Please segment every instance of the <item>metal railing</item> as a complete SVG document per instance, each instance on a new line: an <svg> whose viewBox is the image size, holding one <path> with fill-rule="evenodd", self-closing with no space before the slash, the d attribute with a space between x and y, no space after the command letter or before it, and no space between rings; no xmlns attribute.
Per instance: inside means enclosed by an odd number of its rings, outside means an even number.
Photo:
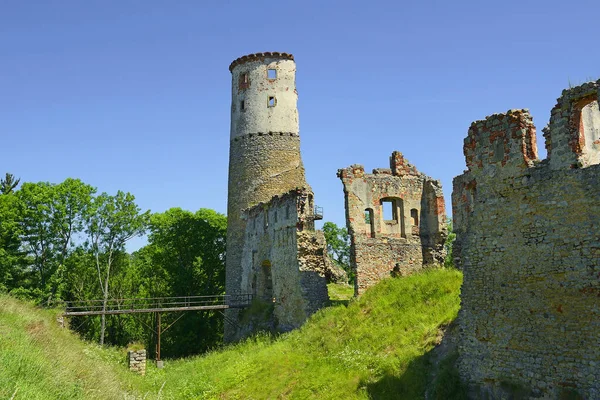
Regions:
<svg viewBox="0 0 600 400"><path fill-rule="evenodd" d="M104 300L94 300L65 302L64 306L65 310L64 316L88 315L119 314L153 312L220 309L248 307L252 303L253 295L249 294L231 295L195 296L164 297L148 298L114 299L110 299L106 301L106 305L104 305Z"/></svg>
<svg viewBox="0 0 600 400"><path fill-rule="evenodd" d="M323 218L323 208L315 205L314 208L313 214L314 220L322 220Z"/></svg>

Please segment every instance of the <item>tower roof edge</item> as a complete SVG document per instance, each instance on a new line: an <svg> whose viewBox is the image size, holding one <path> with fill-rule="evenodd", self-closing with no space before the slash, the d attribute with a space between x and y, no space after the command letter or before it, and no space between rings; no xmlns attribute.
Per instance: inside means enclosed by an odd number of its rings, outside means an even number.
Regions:
<svg viewBox="0 0 600 400"><path fill-rule="evenodd" d="M292 54L283 52L264 52L262 53L255 53L242 56L236 59L230 64L229 68L230 72L238 65L251 61L262 60L266 58L279 58L291 60L294 60L294 56Z"/></svg>

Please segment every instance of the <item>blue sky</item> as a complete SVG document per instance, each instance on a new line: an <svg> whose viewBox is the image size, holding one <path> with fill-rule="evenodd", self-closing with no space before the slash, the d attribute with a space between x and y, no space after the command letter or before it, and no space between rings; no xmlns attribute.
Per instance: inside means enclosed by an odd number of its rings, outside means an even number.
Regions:
<svg viewBox="0 0 600 400"><path fill-rule="evenodd" d="M358 162L368 169L388 166L388 156L397 149L421 171L442 181L449 211L452 178L465 169L462 144L471 121L512 108L530 108L537 126L540 157L545 157L541 131L559 94L567 86L600 77L598 27L599 1L433 1L409 2L387 1L117 1L75 0L0 1L0 173L11 172L25 181L60 182L68 177L79 178L105 192L114 193L119 189L133 193L142 208L160 212L174 206L194 210L204 207L226 212L230 93L229 62L244 54L266 51L290 52L296 57L302 153L308 180L315 192L316 202L324 207L325 219L344 225L343 187L336 177L336 170ZM136 239L130 250L144 243Z"/></svg>

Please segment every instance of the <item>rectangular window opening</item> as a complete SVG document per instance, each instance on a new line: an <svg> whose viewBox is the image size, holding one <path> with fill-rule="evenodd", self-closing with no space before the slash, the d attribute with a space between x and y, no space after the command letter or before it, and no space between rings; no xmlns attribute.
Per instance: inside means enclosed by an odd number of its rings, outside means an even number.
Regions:
<svg viewBox="0 0 600 400"><path fill-rule="evenodd" d="M243 100L241 100L240 104L240 108L243 112L245 109L245 101Z"/></svg>
<svg viewBox="0 0 600 400"><path fill-rule="evenodd" d="M239 76L239 89L245 89L249 87L250 86L249 77L248 73L244 73Z"/></svg>
<svg viewBox="0 0 600 400"><path fill-rule="evenodd" d="M278 70L269 68L267 71L267 76L269 80L273 80L277 79L277 71Z"/></svg>
<svg viewBox="0 0 600 400"><path fill-rule="evenodd" d="M276 103L276 98L273 96L269 96L268 99L268 107L275 107Z"/></svg>
<svg viewBox="0 0 600 400"><path fill-rule="evenodd" d="M382 206L382 211L383 219L386 221L393 221L395 216L394 207L394 202L392 201L384 200L381 202Z"/></svg>

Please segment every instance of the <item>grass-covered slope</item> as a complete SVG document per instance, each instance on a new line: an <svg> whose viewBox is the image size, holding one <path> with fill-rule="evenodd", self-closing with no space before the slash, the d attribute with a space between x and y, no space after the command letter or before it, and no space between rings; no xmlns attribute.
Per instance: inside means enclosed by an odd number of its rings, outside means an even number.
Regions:
<svg viewBox="0 0 600 400"><path fill-rule="evenodd" d="M0 295L0 399L120 399L127 398L127 391L121 382L125 382L127 374L122 353L114 349L103 349L96 345L82 342L77 336L59 326L55 319L59 311L40 310L5 295Z"/></svg>
<svg viewBox="0 0 600 400"><path fill-rule="evenodd" d="M458 312L461 274L453 270L432 270L409 277L385 280L346 306L342 304L322 310L316 314L300 329L274 339L261 336L204 356L181 360L166 361L164 369L158 370L149 364L146 377L137 376L125 370L124 354L82 343L56 326L49 313L43 313L4 297L0 297L0 398L9 397L18 386L17 398L124 398L129 392L140 398L185 399L266 399L279 398L302 399L361 399L374 398L417 399L423 397L428 375L426 354L439 339L439 328L453 320Z"/></svg>
<svg viewBox="0 0 600 400"><path fill-rule="evenodd" d="M459 293L462 277L458 271L439 269L405 278L385 280L348 305L328 308L317 313L300 329L272 340L267 337L259 337L228 349L202 357L168 363L163 371L152 370L145 379L145 391L153 392L165 382L163 393L164 398L189 398L264 399L268 398L321 399L384 398L417 399L423 397L427 375L427 362L423 355L434 346L439 334L439 327L448 323L456 317L459 307Z"/></svg>

